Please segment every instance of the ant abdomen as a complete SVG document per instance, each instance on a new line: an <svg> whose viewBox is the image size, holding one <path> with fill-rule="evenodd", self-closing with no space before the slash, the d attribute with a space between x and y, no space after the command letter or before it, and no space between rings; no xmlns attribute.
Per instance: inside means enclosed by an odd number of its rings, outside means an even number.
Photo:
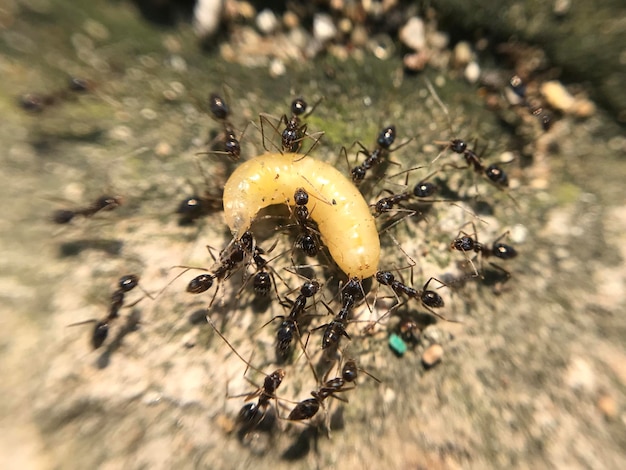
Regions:
<svg viewBox="0 0 626 470"><path fill-rule="evenodd" d="M213 284L214 276L210 274L202 274L193 279L189 282L187 286L186 291L193 294L197 294L202 293L206 291L211 288Z"/></svg>

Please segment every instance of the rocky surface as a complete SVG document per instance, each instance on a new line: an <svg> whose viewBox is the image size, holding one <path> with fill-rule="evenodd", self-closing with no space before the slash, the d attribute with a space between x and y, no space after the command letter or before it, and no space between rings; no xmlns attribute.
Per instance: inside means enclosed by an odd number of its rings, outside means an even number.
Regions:
<svg viewBox="0 0 626 470"><path fill-rule="evenodd" d="M429 48L422 75L405 72L402 46L394 36L362 36L364 47L357 53L340 41L325 43L327 53L310 60L289 58L301 48L279 57L285 70L274 74L263 52L294 46L296 34L315 34L304 27L299 33L273 32L257 45L258 64L248 63L239 40L254 29L254 17L208 52L201 51L190 24L166 30L145 22L130 3L96 2L77 8L72 1L8 3L1 16L0 68L3 78L0 105L3 112L0 192L6 208L0 231L3 377L0 387L0 460L2 468L161 468L184 467L237 468L326 468L333 466L412 468L500 468L504 467L619 468L625 465L626 429L626 341L624 252L626 223L622 194L626 140L615 122L599 106L581 116L564 104L546 133L524 103L511 107L502 90L486 84L494 74L502 85L512 70L495 67L471 36L451 50L442 38L449 34L425 15L425 41ZM493 215L481 213L480 240L491 241L508 228L520 257L505 264L513 277L502 286L476 282L437 291L446 297L448 322L440 320L421 331L400 359L389 350L384 329L369 338L354 334L348 350L381 384L362 374L355 389L344 394L350 403L330 402L332 437L315 428L279 422L275 433L251 433L239 442L234 420L243 398L227 398L254 389L243 376L246 367L202 319L212 294L194 297L184 292L187 276L174 281L174 265L209 266L206 244L220 250L230 237L219 213L190 226L179 226L174 213L180 200L197 188L219 184L232 169L220 155L197 156L222 129L208 114L206 98L216 90L228 98L245 159L260 153L273 131L259 132L259 113L282 116L294 96L305 95L311 103L325 97L307 121L311 132L326 132L314 155L344 167L337 150L358 140L369 146L383 124L395 122L400 136L414 139L392 155L409 168L430 163L442 150L435 142L457 137L489 143L486 161L509 161L510 193L477 183ZM265 313L255 312L235 279L223 284L209 313L237 350L265 372L270 370L271 343L261 325L284 311L275 301ZM444 203L418 223L399 223L393 234L403 249L419 260L416 276L446 275L464 256L448 251L450 239L471 216ZM139 303L124 310L107 347L95 352L89 348L89 326L67 326L104 315L118 277L133 272L141 275L141 285L156 297L153 301L134 289L126 301ZM61 227L49 222L53 210L89 204L105 192L124 196L122 207ZM290 369L280 395L297 401L316 386L303 356ZM571 85L555 94L558 103L584 100L598 90ZM399 265L408 261L394 241L383 236L384 259ZM484 72L479 85L467 85L464 69L473 62ZM87 79L86 93L68 92L68 77ZM542 82L530 80L528 94L540 97ZM433 83L447 114L429 91L425 77ZM426 371L424 357L432 364L443 351L442 361ZM254 383L263 381L261 374L247 371ZM298 15L285 22L296 29ZM461 180L468 174L459 170L452 175ZM129 321L126 335L116 336Z"/></svg>

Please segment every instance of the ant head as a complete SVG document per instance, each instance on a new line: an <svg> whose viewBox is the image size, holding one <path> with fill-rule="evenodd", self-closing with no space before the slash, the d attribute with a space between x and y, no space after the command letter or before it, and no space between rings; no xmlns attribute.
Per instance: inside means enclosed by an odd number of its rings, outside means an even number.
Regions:
<svg viewBox="0 0 626 470"><path fill-rule="evenodd" d="M224 146L225 151L229 155L235 159L239 158L241 154L241 147L239 142L233 135L229 135L225 141Z"/></svg>
<svg viewBox="0 0 626 470"><path fill-rule="evenodd" d="M119 197L105 195L98 198L95 203L94 206L101 210L108 210L106 211L112 210L116 208L122 204L122 199Z"/></svg>
<svg viewBox="0 0 626 470"><path fill-rule="evenodd" d="M254 248L254 237L250 231L245 231L242 235L239 241L239 247L236 243L234 246L234 252L243 251L237 248L241 248L249 252L252 252ZM240 260L239 261L243 261L243 258Z"/></svg>
<svg viewBox="0 0 626 470"><path fill-rule="evenodd" d="M303 188L297 188L294 194L294 201L296 205L300 206L308 204L309 198L308 192Z"/></svg>
<svg viewBox="0 0 626 470"><path fill-rule="evenodd" d="M292 114L296 116L299 116L305 113L307 108L307 105L303 98L298 98L293 100L291 107Z"/></svg>
<svg viewBox="0 0 626 470"><path fill-rule="evenodd" d="M303 296L309 298L316 294L319 290L320 286L319 282L313 280L311 281L306 281L301 288L300 291Z"/></svg>
<svg viewBox="0 0 626 470"><path fill-rule="evenodd" d="M353 277L343 286L342 293L342 298L349 296L356 300L360 300L364 298L363 287L361 281L357 277Z"/></svg>
<svg viewBox="0 0 626 470"><path fill-rule="evenodd" d="M78 92L84 92L89 90L90 86L89 82L87 80L77 77L71 77L68 86L71 91Z"/></svg>
<svg viewBox="0 0 626 470"><path fill-rule="evenodd" d="M395 276L389 271L378 271L375 276L377 281L381 284L385 285L389 285L395 280Z"/></svg>
<svg viewBox="0 0 626 470"><path fill-rule="evenodd" d="M351 170L352 177L353 181L358 182L362 181L365 178L367 170L361 166L357 166Z"/></svg>
<svg viewBox="0 0 626 470"><path fill-rule="evenodd" d="M467 149L467 145L466 142L460 139L452 139L450 143L450 149L454 152L460 154L464 153Z"/></svg>
<svg viewBox="0 0 626 470"><path fill-rule="evenodd" d="M230 111L228 107L223 98L216 94L217 93L212 93L209 98L209 102L210 110L214 117L219 120L224 120L228 115Z"/></svg>
<svg viewBox="0 0 626 470"><path fill-rule="evenodd" d="M393 202L388 198L384 198L376 202L375 209L377 213L381 213L391 211L393 208Z"/></svg>
<svg viewBox="0 0 626 470"><path fill-rule="evenodd" d="M523 81L519 76L515 75L510 79L509 83L514 93L520 98L524 98L526 94L526 86Z"/></svg>
<svg viewBox="0 0 626 470"><path fill-rule="evenodd" d="M184 199L179 205L177 209L176 213L184 215L191 215L200 209L201 205L201 202L197 196L191 196L191 197Z"/></svg>
<svg viewBox="0 0 626 470"><path fill-rule="evenodd" d="M381 131L379 135L377 140L377 144L381 147L388 150L390 146L394 143L396 134L396 130L394 125L391 125Z"/></svg>
<svg viewBox="0 0 626 470"><path fill-rule="evenodd" d="M451 244L451 249L467 252L467 251L471 251L475 248L475 243L474 239L468 236L463 236L453 240Z"/></svg>

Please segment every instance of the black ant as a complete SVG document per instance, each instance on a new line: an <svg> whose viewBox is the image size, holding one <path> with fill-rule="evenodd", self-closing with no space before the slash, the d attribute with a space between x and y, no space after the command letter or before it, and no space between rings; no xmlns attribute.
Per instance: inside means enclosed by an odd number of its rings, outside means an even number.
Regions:
<svg viewBox="0 0 626 470"><path fill-rule="evenodd" d="M303 122L304 118L312 113L321 101L321 99L316 102L311 109L307 112L308 105L304 99L300 97L293 100L291 104L291 119L285 113L281 117L278 123L279 126L284 124L285 128L281 133L281 151L284 152L298 153L301 149L303 140L307 135L307 124ZM264 134L263 129L263 123L264 117L262 114L261 119L262 134ZM312 147L307 153L311 151L313 147L317 144L316 140ZM263 137L264 146L265 150L269 150L265 146L265 140ZM277 132L279 131L275 126L271 124Z"/></svg>
<svg viewBox="0 0 626 470"><path fill-rule="evenodd" d="M509 184L508 176L502 168L496 164L492 164L487 167L484 166L479 156L471 149L470 149L465 141L461 139L453 139L445 146L454 152L463 156L468 166L474 170L478 175L483 175L492 183L497 187L501 189L507 188Z"/></svg>
<svg viewBox="0 0 626 470"><path fill-rule="evenodd" d="M458 154L463 156L468 167L473 169L475 173L485 177L498 188L502 190L508 187L509 183L508 175L499 165L493 164L485 167L479 156L474 150L470 149L465 141L461 139L453 139L448 142L435 142L446 146L445 147ZM441 101L429 80L425 81L431 94L444 112L451 127L450 118L447 107ZM516 201L509 195L514 202Z"/></svg>
<svg viewBox="0 0 626 470"><path fill-rule="evenodd" d="M302 145L302 141L306 133L307 124L301 122L300 117L306 112L307 104L302 98L297 98L292 101L291 108L292 117L289 120L286 115L283 115L280 122L285 124L286 126L281 135L282 150L285 152L290 152L297 153L300 149Z"/></svg>
<svg viewBox="0 0 626 470"><path fill-rule="evenodd" d="M403 202L416 198L422 202L428 203L433 201L425 199L436 194L439 190L438 186L427 180L435 173L432 173L417 183L416 183L412 191L406 191L396 194L391 193L391 195L380 199L373 205L377 214L381 214L393 210L395 206Z"/></svg>
<svg viewBox="0 0 626 470"><path fill-rule="evenodd" d="M299 336L300 332L298 323L300 318L306 307L307 300L317 294L320 288L319 282L306 280L300 289L300 293L291 305L291 310L288 316L275 317L284 319L277 331L276 353L278 360L284 362L290 353L291 345L295 334Z"/></svg>
<svg viewBox="0 0 626 470"><path fill-rule="evenodd" d="M296 241L296 247L300 248L308 256L312 257L317 255L319 251L321 243L315 232L311 229L312 223L310 219L310 214L307 205L309 201L309 193L303 188L298 188L294 194L294 201L296 205L294 210L296 222L301 229L301 233Z"/></svg>
<svg viewBox="0 0 626 470"><path fill-rule="evenodd" d="M353 182L358 183L364 179L368 170L374 166L379 164L387 157L390 152L390 146L394 143L396 135L396 129L394 125L391 125L382 129L377 139L377 147L370 153L367 148L360 143L358 143L361 147L357 154L363 153L366 157L365 161L351 170L351 173Z"/></svg>
<svg viewBox="0 0 626 470"><path fill-rule="evenodd" d="M349 314L356 303L364 298L363 287L358 278L351 278L344 286L341 293L342 307L331 322L325 325L322 325L316 329L325 327L322 342L322 350L338 346L342 336L351 339L346 330L346 326Z"/></svg>
<svg viewBox="0 0 626 470"><path fill-rule="evenodd" d="M244 437L248 432L259 425L266 415L271 399L276 399L276 391L281 384L285 376L285 371L282 369L278 369L268 375L253 366L244 358L239 353L218 329L211 318L207 315L206 319L213 329L241 361L246 364L246 372L249 367L265 376L263 385L252 392L244 395L246 402L258 397L257 403L249 403L243 406L239 412L237 420L242 427L240 433L240 437Z"/></svg>
<svg viewBox="0 0 626 470"><path fill-rule="evenodd" d="M59 224L66 224L72 221L77 216L82 216L86 218L91 217L97 213L114 210L122 204L122 198L108 195L105 195L100 197L92 204L83 208L71 209L61 209L54 212L52 216L52 222Z"/></svg>
<svg viewBox="0 0 626 470"><path fill-rule="evenodd" d="M282 369L278 369L266 376L263 385L256 390L245 397L245 401L249 401L258 396L258 403L249 403L243 406L239 412L237 421L247 430L259 424L265 415L266 411L269 406L271 399L275 398L275 393L282 382L286 372Z"/></svg>
<svg viewBox="0 0 626 470"><path fill-rule="evenodd" d="M428 311L442 319L447 320L440 314L436 312L432 309L444 307L444 302L442 297L434 291L428 289L430 282L435 280L443 285L445 285L432 276L423 286L421 291L406 285L401 282L396 280L394 275L389 271L378 271L375 275L376 279L379 283L390 287L398 297L403 295L411 299L419 300Z"/></svg>
<svg viewBox="0 0 626 470"><path fill-rule="evenodd" d="M139 277L135 275L124 275L118 281L118 287L111 296L109 306L109 314L102 320L89 320L79 323L75 323L69 326L75 326L87 323L95 323L91 338L91 345L94 350L100 348L107 338L109 333L110 325L113 321L119 317L119 310L123 307L126 294L139 285ZM136 305L141 299L131 305Z"/></svg>
<svg viewBox="0 0 626 470"><path fill-rule="evenodd" d="M475 227L474 228L474 238L461 230L456 238L450 244L450 249L461 251L465 253L472 252L478 253L484 258L492 256L504 260L508 260L517 257L517 251L511 246L500 242L500 240L508 235L508 231L499 236L490 246L480 243L477 238ZM503 268L495 264L490 262L493 267L501 271L506 275L507 279L510 277L510 273ZM478 277L478 272L474 266L475 273Z"/></svg>
<svg viewBox="0 0 626 470"><path fill-rule="evenodd" d="M179 222L180 225L190 225L197 219L209 214L223 209L223 188L220 188L220 182L210 181L199 160L195 160L198 173L203 176L205 189L201 192L194 188L193 183L189 183L194 189L194 194L179 203L176 213L180 215ZM215 188L210 191L209 188Z"/></svg>
<svg viewBox="0 0 626 470"><path fill-rule="evenodd" d="M526 91L526 85L519 76L515 75L510 79L509 84L511 89L520 100L521 105L528 109L529 112L538 119L544 131L548 131L552 125L552 117L550 113L546 111L540 106L533 106L528 99Z"/></svg>
<svg viewBox="0 0 626 470"><path fill-rule="evenodd" d="M193 294L199 294L204 292L211 288L215 280L221 281L230 277L241 264L249 253L247 247L253 246L253 237L250 231L246 231L239 240L235 240L225 249L220 253L219 262L219 266L211 272L197 276L190 281L187 286L186 291Z"/></svg>
<svg viewBox="0 0 626 470"><path fill-rule="evenodd" d="M263 249L255 242L254 238L250 232L245 232L240 240L243 248L250 257L252 262L255 266L256 272L252 277L253 290L258 297L267 297L274 285L277 297L279 297L276 287L276 283L272 271L275 271L269 265L270 260L265 259L264 255L271 252L275 248L277 241L272 245L267 252ZM280 253L277 257L282 256Z"/></svg>
<svg viewBox="0 0 626 470"><path fill-rule="evenodd" d="M237 161L241 155L241 148L239 140L235 137L235 133L232 125L229 121L230 109L222 97L215 93L212 93L209 98L209 107L211 112L215 118L222 123L224 136L223 137L223 145L225 153L230 156L231 160Z"/></svg>
<svg viewBox="0 0 626 470"><path fill-rule="evenodd" d="M297 403L288 416L288 420L299 421L309 419L313 417L317 414L325 399L331 396L343 400L335 394L349 390L353 388L345 388L347 384L352 384L357 380L359 368L354 360L349 360L343 365L341 376L326 381L320 386L318 390L310 392L313 398L309 398ZM379 379L364 371L368 375L380 383Z"/></svg>
<svg viewBox="0 0 626 470"><path fill-rule="evenodd" d="M19 99L19 105L26 111L34 113L40 113L46 108L56 104L61 101L68 99L70 97L70 93L81 93L89 91L92 87L92 84L88 81L84 79L76 77L70 77L67 88L49 94L29 93L22 95Z"/></svg>

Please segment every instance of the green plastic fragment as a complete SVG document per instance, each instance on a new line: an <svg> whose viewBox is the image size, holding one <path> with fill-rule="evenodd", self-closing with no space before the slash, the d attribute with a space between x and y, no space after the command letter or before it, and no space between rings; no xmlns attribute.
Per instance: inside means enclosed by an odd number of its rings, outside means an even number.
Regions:
<svg viewBox="0 0 626 470"><path fill-rule="evenodd" d="M389 337L389 346L394 353L398 356L403 356L407 350L407 346L403 339L399 335L392 333Z"/></svg>

